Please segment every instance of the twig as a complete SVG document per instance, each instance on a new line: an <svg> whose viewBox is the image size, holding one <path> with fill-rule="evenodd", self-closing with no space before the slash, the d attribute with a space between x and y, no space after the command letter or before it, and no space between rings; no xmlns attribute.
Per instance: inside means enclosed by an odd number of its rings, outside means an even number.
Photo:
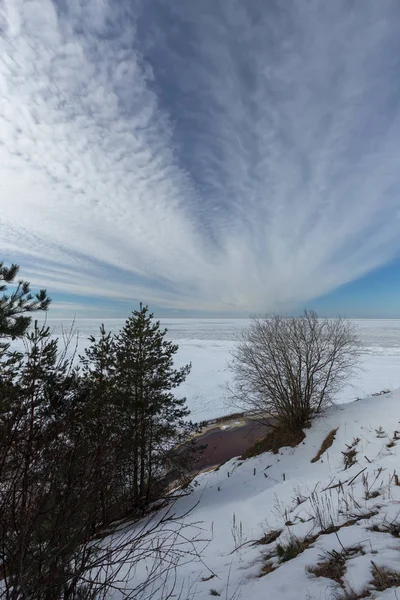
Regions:
<svg viewBox="0 0 400 600"><path fill-rule="evenodd" d="M365 468L363 469L349 481L348 482L347 484L348 486L352 484L357 477L367 469L367 467L363 467Z"/></svg>
<svg viewBox="0 0 400 600"><path fill-rule="evenodd" d="M336 488L341 487L345 484L346 484L348 480L347 480L342 483L339 479L339 481L338 483L328 487L322 490L322 491L326 491L331 489L335 489Z"/></svg>

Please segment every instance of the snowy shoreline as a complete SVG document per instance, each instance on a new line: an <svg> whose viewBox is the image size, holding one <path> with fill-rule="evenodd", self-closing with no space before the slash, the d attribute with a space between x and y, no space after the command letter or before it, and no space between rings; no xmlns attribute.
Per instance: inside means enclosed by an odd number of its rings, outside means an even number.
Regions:
<svg viewBox="0 0 400 600"><path fill-rule="evenodd" d="M242 330L249 324L249 319L188 319L170 318L160 319L162 327L168 328L168 338L177 343L179 347L175 362L178 367L191 362L192 370L186 381L176 392L180 395L186 397L191 413L190 418L197 422L216 419L237 411L226 398L225 386L231 377L228 367L231 351L235 346ZM362 358L360 372L343 389L335 400L338 403L353 402L357 397L362 398L385 389L395 389L400 387L400 319L353 320L358 328L365 352ZM126 319L76 319L75 328L79 333L78 354L83 352L88 343L89 336L98 334L100 324L104 321L105 329L116 333L123 324ZM66 320L49 318L47 321L55 336L60 336L63 328L68 331L71 323Z"/></svg>

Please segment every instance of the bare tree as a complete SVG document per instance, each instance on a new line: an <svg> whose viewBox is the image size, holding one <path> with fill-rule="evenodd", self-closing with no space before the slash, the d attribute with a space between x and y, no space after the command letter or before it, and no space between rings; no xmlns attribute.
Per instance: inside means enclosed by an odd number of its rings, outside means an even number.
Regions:
<svg viewBox="0 0 400 600"><path fill-rule="evenodd" d="M357 367L360 353L360 344L355 326L349 321L342 318L334 319L320 319L314 311L305 311L300 317L288 317L276 316L260 318L253 318L250 327L242 333L242 338L234 351L230 367L234 376L233 383L229 388L229 393L232 403L248 411L267 424L271 425L275 424L291 431L299 430L328 404L344 383L354 372Z"/></svg>

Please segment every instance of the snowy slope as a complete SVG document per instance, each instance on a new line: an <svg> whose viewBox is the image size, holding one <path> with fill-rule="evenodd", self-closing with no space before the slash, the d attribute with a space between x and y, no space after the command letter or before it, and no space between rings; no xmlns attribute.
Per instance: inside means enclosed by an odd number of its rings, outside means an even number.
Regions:
<svg viewBox="0 0 400 600"><path fill-rule="evenodd" d="M400 588L391 587L381 592L375 589L397 582L391 574L381 570L381 566L400 571L400 498L400 488L396 483L396 470L400 472L399 454L400 444L395 433L400 427L400 391L333 407L307 431L306 439L296 448L283 448L278 455L267 453L243 462L233 459L215 471L197 476L192 494L180 498L173 511L181 514L193 508L185 522L198 524L184 532L188 538L198 536L197 546L202 558L182 559L176 573L175 597L201 599L221 596L225 599L274 600L325 599L333 598L354 599L370 592L372 598L393 599L400 598ZM330 578L315 575L309 570L329 559L342 567L338 570L322 565L339 583ZM324 439L333 429L338 429L332 445L317 462L312 462ZM355 455L355 464L346 469L343 451ZM261 540L268 542L268 534L281 531L278 538L270 543L257 543ZM289 547L300 547L300 552L291 559Z"/></svg>

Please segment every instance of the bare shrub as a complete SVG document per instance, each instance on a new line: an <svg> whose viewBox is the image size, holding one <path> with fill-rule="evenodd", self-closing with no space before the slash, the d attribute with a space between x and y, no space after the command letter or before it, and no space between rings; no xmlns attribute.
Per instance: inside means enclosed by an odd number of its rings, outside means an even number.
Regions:
<svg viewBox="0 0 400 600"><path fill-rule="evenodd" d="M276 316L253 319L249 328L243 332L240 342L234 351L230 367L234 377L233 383L228 389L232 404L246 410L264 423L294 431L302 428L329 403L344 383L354 372L357 366L360 352L359 340L354 324L344 319L319 319L314 311L306 311L299 317L288 317Z"/></svg>

